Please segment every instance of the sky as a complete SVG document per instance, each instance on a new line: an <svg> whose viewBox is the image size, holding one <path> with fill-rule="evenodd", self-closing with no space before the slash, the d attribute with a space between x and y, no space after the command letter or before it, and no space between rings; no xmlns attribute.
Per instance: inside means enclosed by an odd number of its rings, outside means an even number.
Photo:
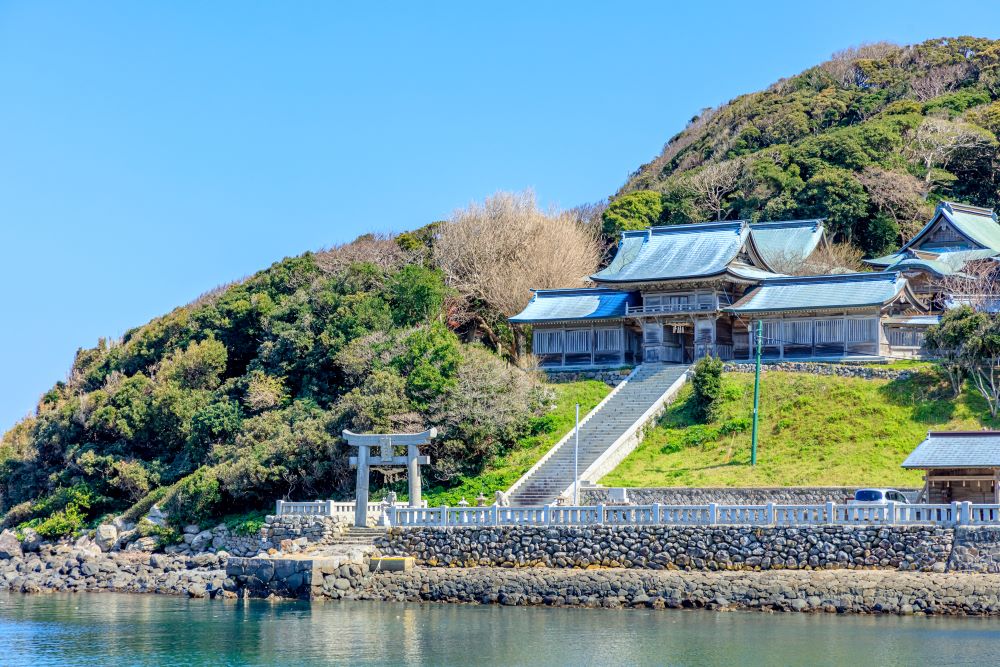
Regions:
<svg viewBox="0 0 1000 667"><path fill-rule="evenodd" d="M570 207L608 197L696 113L817 64L841 48L877 40L904 43L963 34L1000 38L1000 3L966 1L959 11L942 11L940 2L582 2L186 2L0 1L0 432L33 411L39 395L66 376L76 350L119 335L217 286L239 279L288 256L343 243L367 231L400 231L419 227L498 190L533 189L544 205Z"/></svg>

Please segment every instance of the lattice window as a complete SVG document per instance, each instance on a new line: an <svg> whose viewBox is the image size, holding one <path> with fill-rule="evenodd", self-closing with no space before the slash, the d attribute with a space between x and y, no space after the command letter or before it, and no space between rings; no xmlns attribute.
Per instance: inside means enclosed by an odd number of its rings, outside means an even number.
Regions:
<svg viewBox="0 0 1000 667"><path fill-rule="evenodd" d="M815 323L815 340L816 344L844 343L844 320L840 319L827 319L825 320L817 320Z"/></svg>
<svg viewBox="0 0 1000 667"><path fill-rule="evenodd" d="M925 339L925 334L924 330L918 329L892 327L887 329L887 335L888 341L891 346L904 347L923 347Z"/></svg>
<svg viewBox="0 0 1000 667"><path fill-rule="evenodd" d="M878 320L874 318L856 319L845 319L846 335L846 342L850 343L867 342L877 341L878 335Z"/></svg>
<svg viewBox="0 0 1000 667"><path fill-rule="evenodd" d="M582 353L589 353L591 350L591 331L587 329L585 330L567 330L565 336L565 350L567 354Z"/></svg>
<svg viewBox="0 0 1000 667"><path fill-rule="evenodd" d="M596 329L595 334L596 342L595 351L599 353L608 352L618 352L623 348L622 341L622 331L617 328L612 328L608 329Z"/></svg>
<svg viewBox="0 0 1000 667"><path fill-rule="evenodd" d="M765 347L779 345L781 338L781 322L778 320L766 320L763 322L762 341L762 346Z"/></svg>
<svg viewBox="0 0 1000 667"><path fill-rule="evenodd" d="M536 355L559 354L563 352L563 332L559 330L554 330L536 329L533 333L533 351Z"/></svg>
<svg viewBox="0 0 1000 667"><path fill-rule="evenodd" d="M786 344L808 345L812 345L813 339L813 320L794 320L784 322L784 340Z"/></svg>

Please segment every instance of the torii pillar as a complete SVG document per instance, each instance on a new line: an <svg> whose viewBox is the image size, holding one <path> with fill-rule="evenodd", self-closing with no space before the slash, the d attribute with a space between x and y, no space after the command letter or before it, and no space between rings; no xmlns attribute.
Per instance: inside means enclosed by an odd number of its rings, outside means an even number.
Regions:
<svg viewBox="0 0 1000 667"><path fill-rule="evenodd" d="M437 434L436 429L432 428L424 432L411 434L359 434L346 430L342 431L342 435L350 446L358 446L358 455L350 457L350 464L357 467L355 527L367 527L367 510L369 495L369 472L371 466L382 467L405 467L407 471L410 507L419 507L421 503L421 483L419 465L430 464L430 457L419 453L419 446L430 442ZM394 456L395 446L406 446L407 452L405 456ZM373 456L370 448L375 446L379 448L377 456Z"/></svg>

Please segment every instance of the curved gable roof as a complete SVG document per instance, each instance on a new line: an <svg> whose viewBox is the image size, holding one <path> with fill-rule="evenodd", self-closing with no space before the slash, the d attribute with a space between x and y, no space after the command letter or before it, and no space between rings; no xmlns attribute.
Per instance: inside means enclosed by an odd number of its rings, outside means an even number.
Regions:
<svg viewBox="0 0 1000 667"><path fill-rule="evenodd" d="M722 274L744 247L749 236L749 229L744 221L701 223L663 227L653 227L644 231L624 233L616 256L606 268L590 277L596 282L614 283L643 282L687 278L708 277Z"/></svg>
<svg viewBox="0 0 1000 667"><path fill-rule="evenodd" d="M932 219L909 241L903 246L904 250L912 247L919 243L944 217L962 235L980 247L1000 251L1000 225L995 214L992 209L978 207L951 202L941 202L938 206Z"/></svg>
<svg viewBox="0 0 1000 667"><path fill-rule="evenodd" d="M750 234L758 251L766 263L772 266L782 266L788 264L802 264L825 238L823 219L801 220L753 223L749 225Z"/></svg>

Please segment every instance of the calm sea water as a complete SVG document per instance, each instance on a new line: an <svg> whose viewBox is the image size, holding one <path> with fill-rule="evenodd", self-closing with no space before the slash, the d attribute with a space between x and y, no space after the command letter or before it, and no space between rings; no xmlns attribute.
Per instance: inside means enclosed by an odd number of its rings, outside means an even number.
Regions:
<svg viewBox="0 0 1000 667"><path fill-rule="evenodd" d="M368 603L320 603L186 600L162 596L97 594L27 596L0 594L0 666L84 665L88 667L130 665L565 665L834 665L844 667L899 665L1000 665L1000 619L909 618L681 611L605 610Z"/></svg>

